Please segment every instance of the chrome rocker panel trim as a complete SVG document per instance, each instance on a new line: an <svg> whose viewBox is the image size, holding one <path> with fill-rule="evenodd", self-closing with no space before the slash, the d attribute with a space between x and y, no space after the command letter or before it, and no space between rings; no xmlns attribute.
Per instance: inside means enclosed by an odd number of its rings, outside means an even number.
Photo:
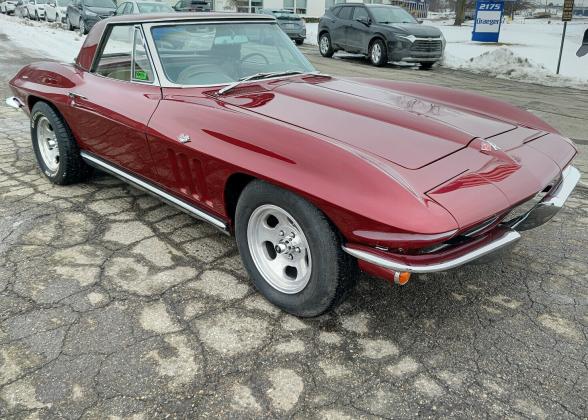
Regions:
<svg viewBox="0 0 588 420"><path fill-rule="evenodd" d="M90 165L106 172L128 183L139 189L155 196L170 205L196 218L209 223L221 230L224 234L229 234L229 229L227 224L218 218L207 213L155 186L148 182L138 178L124 171L85 151L81 151L80 153L85 162Z"/></svg>
<svg viewBox="0 0 588 420"><path fill-rule="evenodd" d="M574 166L568 166L562 173L562 180L558 186L548 194L513 226L501 225L505 232L502 236L495 240L456 258L434 264L422 265L410 265L389 258L385 258L367 251L350 248L343 246L343 250L354 257L387 269L399 272L426 273L443 271L455 268L500 250L517 242L521 237L520 233L513 229L525 230L533 228L543 224L552 218L563 206L580 179L581 173Z"/></svg>
<svg viewBox="0 0 588 420"><path fill-rule="evenodd" d="M384 268L399 272L424 273L445 271L465 264L497 251L513 244L521 238L520 234L513 230L506 230L505 234L494 241L461 256L450 260L435 264L421 265L410 265L392 259L384 258L366 251L343 247L344 251L357 258Z"/></svg>

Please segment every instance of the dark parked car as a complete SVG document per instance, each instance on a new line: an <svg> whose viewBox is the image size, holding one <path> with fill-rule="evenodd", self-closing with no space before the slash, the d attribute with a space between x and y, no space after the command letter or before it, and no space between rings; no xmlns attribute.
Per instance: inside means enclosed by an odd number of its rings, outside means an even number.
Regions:
<svg viewBox="0 0 588 420"><path fill-rule="evenodd" d="M99 21L114 15L116 8L116 4L111 0L75 0L67 7L66 18L66 24L69 30L79 29L80 34L84 35Z"/></svg>
<svg viewBox="0 0 588 420"><path fill-rule="evenodd" d="M201 0L179 0L172 8L178 12L211 12L211 6L209 2Z"/></svg>
<svg viewBox="0 0 588 420"><path fill-rule="evenodd" d="M288 10L283 10L261 9L260 13L274 16L277 20L279 26L291 39L295 41L297 45L302 45L306 37L306 28L304 20L298 15Z"/></svg>
<svg viewBox="0 0 588 420"><path fill-rule="evenodd" d="M400 61L420 63L422 68L431 68L433 64L442 58L445 45L445 41L441 32L438 28L421 24L405 10L400 7L395 6L355 3L348 3L330 8L319 21L318 37L320 53L326 57L331 57L337 50L342 50L352 53L359 53L367 55L371 62L377 66L382 66L391 61Z"/></svg>

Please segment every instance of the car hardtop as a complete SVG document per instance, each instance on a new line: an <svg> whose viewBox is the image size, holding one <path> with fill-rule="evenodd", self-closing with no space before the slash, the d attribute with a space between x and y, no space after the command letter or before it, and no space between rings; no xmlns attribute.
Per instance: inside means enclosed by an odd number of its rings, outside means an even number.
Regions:
<svg viewBox="0 0 588 420"><path fill-rule="evenodd" d="M183 13L172 12L168 13L134 14L114 16L98 21L86 38L75 61L76 66L86 71L90 71L93 60L99 44L106 29L110 26L121 24L129 24L176 23L181 24L203 22L230 22L234 21L245 22L253 22L266 21L269 23L276 22L276 18L272 15L228 12L195 12Z"/></svg>

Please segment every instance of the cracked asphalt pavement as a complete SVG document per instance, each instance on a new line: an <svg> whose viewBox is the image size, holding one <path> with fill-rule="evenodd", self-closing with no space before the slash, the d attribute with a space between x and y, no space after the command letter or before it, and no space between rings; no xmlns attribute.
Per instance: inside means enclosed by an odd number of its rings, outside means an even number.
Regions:
<svg viewBox="0 0 588 420"><path fill-rule="evenodd" d="M471 265L447 273L418 276L402 288L364 275L350 298L334 312L312 320L301 320L278 311L254 291L242 266L233 240L108 175L97 173L88 183L67 187L51 186L38 170L32 152L28 121L23 113L0 106L0 418L202 418L211 417L258 418L364 418L439 417L586 418L588 414L588 310L588 188L586 174L563 211L548 224L528 233L511 253L487 265ZM323 60L311 46L302 48L317 67L327 73L422 81L478 91L530 109L574 139L582 153L575 162L584 175L588 172L588 104L585 92L523 84L441 69L427 72L395 68L376 69L357 58ZM0 39L0 95L8 96L7 80L21 66L39 58L38 53L14 49L6 38Z"/></svg>

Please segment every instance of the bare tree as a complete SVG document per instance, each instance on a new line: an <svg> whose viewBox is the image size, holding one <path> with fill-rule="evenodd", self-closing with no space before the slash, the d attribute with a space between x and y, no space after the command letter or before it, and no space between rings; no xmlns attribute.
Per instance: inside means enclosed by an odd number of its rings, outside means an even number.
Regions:
<svg viewBox="0 0 588 420"><path fill-rule="evenodd" d="M455 10L455 17L454 26L460 26L463 24L465 17L465 12L466 4L467 0L458 0L456 1Z"/></svg>

